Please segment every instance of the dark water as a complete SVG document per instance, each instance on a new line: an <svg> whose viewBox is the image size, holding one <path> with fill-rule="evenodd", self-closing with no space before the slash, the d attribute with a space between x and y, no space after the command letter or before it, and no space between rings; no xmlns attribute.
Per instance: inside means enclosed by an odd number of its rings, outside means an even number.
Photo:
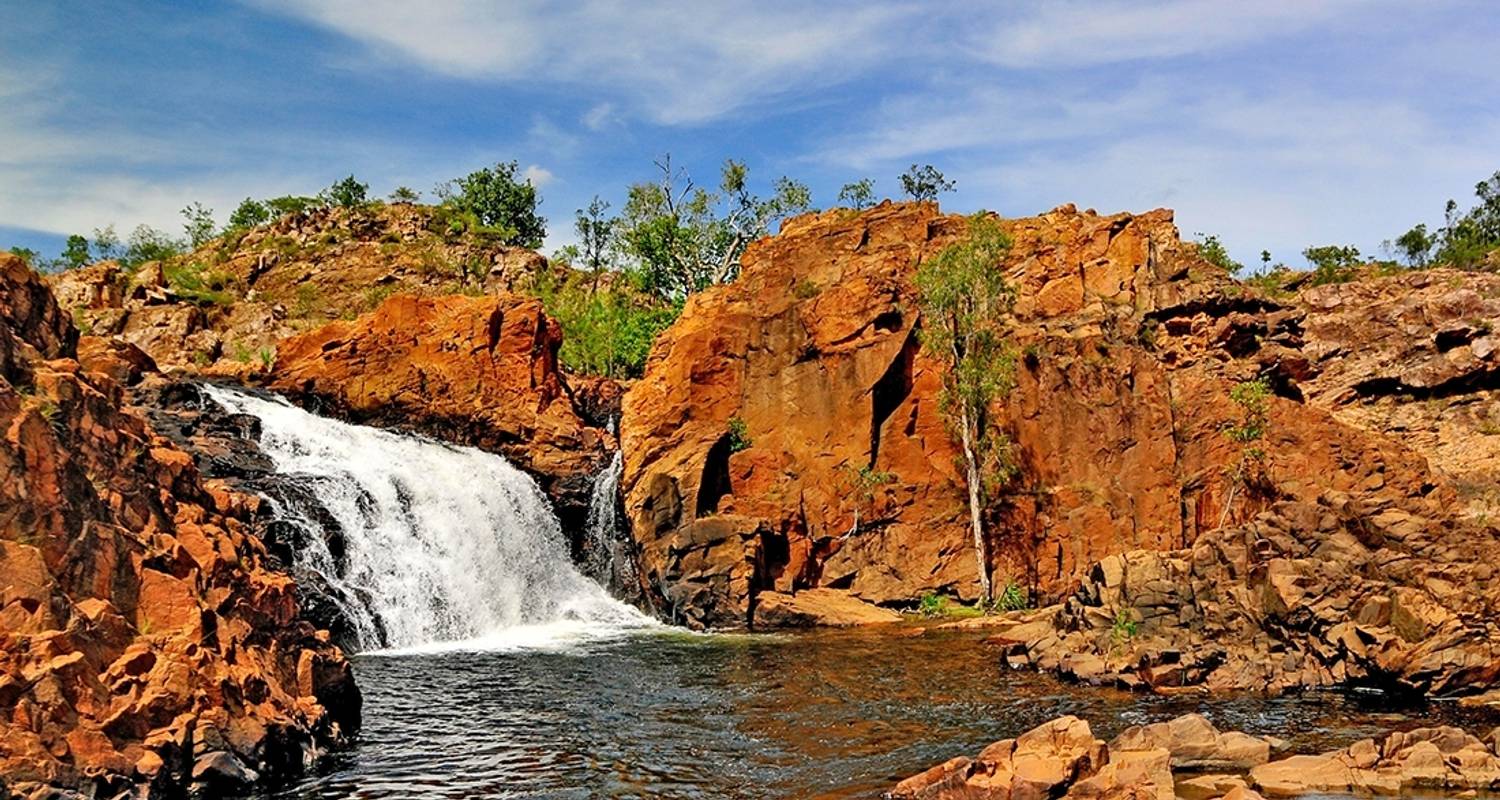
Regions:
<svg viewBox="0 0 1500 800"><path fill-rule="evenodd" d="M356 747L331 759L320 774L272 794L273 798L598 798L874 798L901 778L1068 712L1088 719L1097 735L1110 736L1124 727L1199 710L1221 728L1279 735L1304 752L1328 749L1391 729L1445 721L1483 732L1496 721L1466 716L1449 703L1400 708L1383 696L1322 693L1286 698L1164 698L1071 686L1037 674L1002 671L993 650L970 634L905 635L883 632L832 632L750 637L649 634L567 650L358 657L356 670L365 694L365 726Z"/></svg>

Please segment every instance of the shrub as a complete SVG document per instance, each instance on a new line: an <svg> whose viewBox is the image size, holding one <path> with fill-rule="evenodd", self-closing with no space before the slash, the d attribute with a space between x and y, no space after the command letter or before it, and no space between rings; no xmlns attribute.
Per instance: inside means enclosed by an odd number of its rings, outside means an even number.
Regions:
<svg viewBox="0 0 1500 800"><path fill-rule="evenodd" d="M1202 259L1223 269L1231 275L1238 275L1243 269L1243 264L1232 259L1217 235L1207 235L1200 233L1196 235L1198 254Z"/></svg>
<svg viewBox="0 0 1500 800"><path fill-rule="evenodd" d="M729 419L727 425L727 432L729 439L729 448L731 453L741 452L752 446L752 441L748 435L747 425L743 418L736 416Z"/></svg>
<svg viewBox="0 0 1500 800"><path fill-rule="evenodd" d="M948 599L944 596L929 592L923 594L919 600L918 611L921 616L929 618L945 615Z"/></svg>
<svg viewBox="0 0 1500 800"><path fill-rule="evenodd" d="M920 167L913 163L906 173L902 174L899 179L904 193L912 199L918 201L935 201L940 193L951 192L955 187L955 182L946 179L942 172L929 164Z"/></svg>
<svg viewBox="0 0 1500 800"><path fill-rule="evenodd" d="M338 181L320 193L319 198L327 205L345 208L358 208L363 207L369 203L368 192L368 184L359 182L352 174Z"/></svg>
<svg viewBox="0 0 1500 800"><path fill-rule="evenodd" d="M547 314L559 323L564 337L559 356L566 368L580 373L618 378L640 377L655 338L675 320L681 309L681 302L665 301L635 289L625 280L616 280L594 291L584 275L575 275L561 284L549 275L543 275L533 284L532 291L540 299Z"/></svg>
<svg viewBox="0 0 1500 800"><path fill-rule="evenodd" d="M1355 270L1360 263L1360 254L1357 248L1348 245L1344 246L1327 245L1306 248L1302 254L1314 268L1312 283L1316 285L1345 282L1353 278Z"/></svg>
<svg viewBox="0 0 1500 800"><path fill-rule="evenodd" d="M1012 580L1007 582L1005 586L996 599L995 605L997 609L1007 612L1026 609L1030 606L1026 591L1016 581Z"/></svg>
<svg viewBox="0 0 1500 800"><path fill-rule="evenodd" d="M1112 644L1119 646L1134 638L1138 633L1138 624L1135 619L1133 610L1122 606L1117 612L1110 629L1110 636Z"/></svg>
<svg viewBox="0 0 1500 800"><path fill-rule="evenodd" d="M389 199L392 203L414 204L420 201L420 194L406 186L399 186L390 194Z"/></svg>
<svg viewBox="0 0 1500 800"><path fill-rule="evenodd" d="M229 305L233 300L233 296L227 290L232 278L224 273L210 271L202 264L196 261L184 262L173 260L162 263L163 275L174 292L183 300L200 305Z"/></svg>
<svg viewBox="0 0 1500 800"><path fill-rule="evenodd" d="M872 179L866 178L858 181L846 184L841 188L838 197L838 201L855 210L861 210L871 207L875 203L874 183Z"/></svg>
<svg viewBox="0 0 1500 800"><path fill-rule="evenodd" d="M438 186L436 190L446 205L471 215L481 227L506 232L505 243L534 249L541 247L546 234L545 220L536 212L541 198L529 179L517 180L518 163L512 161L499 163L495 167L481 169Z"/></svg>
<svg viewBox="0 0 1500 800"><path fill-rule="evenodd" d="M267 223L271 218L271 209L264 203L259 202L247 197L241 203L229 217L228 225L229 229L248 229Z"/></svg>

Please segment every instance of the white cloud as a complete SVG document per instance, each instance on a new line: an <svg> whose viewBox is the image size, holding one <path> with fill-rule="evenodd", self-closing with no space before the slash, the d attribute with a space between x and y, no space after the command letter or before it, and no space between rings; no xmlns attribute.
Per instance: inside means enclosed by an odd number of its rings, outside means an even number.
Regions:
<svg viewBox="0 0 1500 800"><path fill-rule="evenodd" d="M1258 0L1254 2L1226 2L1222 0L1180 0L1085 2L1074 0L1053 0L1032 3L1015 15L999 14L972 27L976 34L968 41L974 53L985 60L1012 68L1049 67L1072 68L1134 60L1217 52L1274 36L1288 34L1326 24L1349 11L1376 12L1377 6L1394 4L1395 0Z"/></svg>
<svg viewBox="0 0 1500 800"><path fill-rule="evenodd" d="M606 0L575 0L565 3L524 2L494 3L471 0L435 0L415 6L403 0L257 0L261 6L309 21L368 45L378 53L416 63L440 73L463 78L496 80L533 85L562 84L609 90L624 97L656 121L671 124L696 124L792 90L802 91L834 84L889 53L893 21L913 13L911 8L875 5L835 8L786 0L769 0L748 6L680 0L647 4Z"/></svg>
<svg viewBox="0 0 1500 800"><path fill-rule="evenodd" d="M536 187L541 188L552 182L555 176L550 171L545 168L535 164L532 164L525 167L522 171L522 177Z"/></svg>
<svg viewBox="0 0 1500 800"><path fill-rule="evenodd" d="M592 107L584 114L581 120L585 127L592 131L600 131L621 121L613 103L603 102Z"/></svg>

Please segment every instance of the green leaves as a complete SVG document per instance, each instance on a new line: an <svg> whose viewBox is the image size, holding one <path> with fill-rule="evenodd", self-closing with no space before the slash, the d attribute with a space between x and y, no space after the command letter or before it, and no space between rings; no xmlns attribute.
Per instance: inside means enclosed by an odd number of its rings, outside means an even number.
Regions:
<svg viewBox="0 0 1500 800"><path fill-rule="evenodd" d="M473 229L500 232L505 244L535 249L540 247L545 237L545 220L536 212L541 198L529 179L517 180L518 162L499 162L495 167L481 169L438 186L436 192L445 205L471 215L477 222Z"/></svg>
<svg viewBox="0 0 1500 800"><path fill-rule="evenodd" d="M1015 300L1015 291L1004 278L1003 263L1012 243L995 218L985 212L970 216L968 236L942 250L919 268L915 280L920 299L922 316L921 339L924 348L947 365L939 407L956 436L972 443L978 470L986 484L985 491L994 491L1011 477L1014 471L1009 437L988 419L991 404L1008 395L1015 385L1016 352L1009 339L1009 315Z"/></svg>

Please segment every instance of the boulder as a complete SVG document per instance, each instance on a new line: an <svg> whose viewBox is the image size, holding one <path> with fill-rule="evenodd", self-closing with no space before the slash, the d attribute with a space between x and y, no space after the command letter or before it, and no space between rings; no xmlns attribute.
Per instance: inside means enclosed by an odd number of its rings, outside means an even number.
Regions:
<svg viewBox="0 0 1500 800"><path fill-rule="evenodd" d="M753 613L753 628L760 629L811 627L854 627L899 622L902 618L899 613L855 598L843 591L832 589L807 589L794 594L774 592L761 592L756 595L757 604Z"/></svg>

